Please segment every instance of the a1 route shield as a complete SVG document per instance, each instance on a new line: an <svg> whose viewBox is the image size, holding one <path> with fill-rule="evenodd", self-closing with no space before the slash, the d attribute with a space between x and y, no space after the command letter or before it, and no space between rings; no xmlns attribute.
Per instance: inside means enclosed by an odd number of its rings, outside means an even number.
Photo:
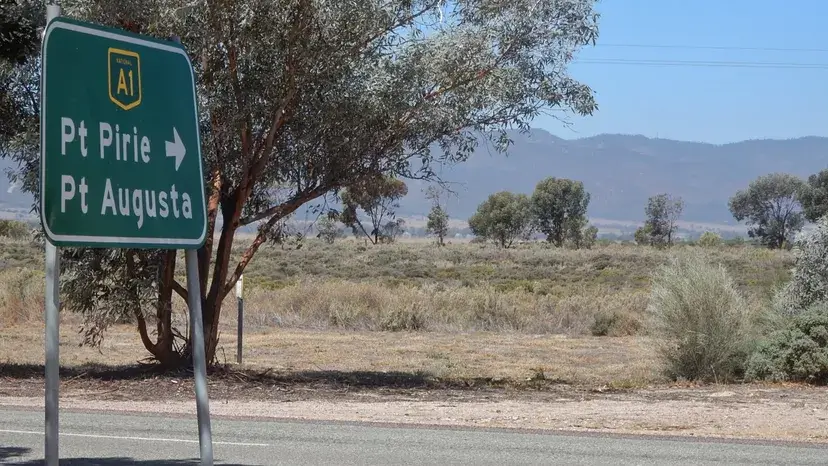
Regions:
<svg viewBox="0 0 828 466"><path fill-rule="evenodd" d="M60 17L48 23L42 47L41 144L41 217L48 240L57 246L175 248L198 248L204 243L206 231L206 213L194 75L192 65L184 49L177 44Z"/></svg>

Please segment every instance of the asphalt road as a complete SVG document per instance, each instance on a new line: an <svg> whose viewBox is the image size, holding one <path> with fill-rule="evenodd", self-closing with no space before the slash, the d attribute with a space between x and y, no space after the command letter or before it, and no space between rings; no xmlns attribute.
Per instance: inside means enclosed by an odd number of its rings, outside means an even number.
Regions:
<svg viewBox="0 0 828 466"><path fill-rule="evenodd" d="M704 465L708 464L747 465L781 464L788 465L828 465L828 448L786 444L731 443L720 441L662 439L574 434L531 433L510 431L388 426L310 422L213 419L213 436L216 464L250 465L305 464L321 465L380 464L447 465L451 464L492 465L514 464L633 465ZM114 413L82 413L61 411L61 465L132 465L149 466L198 464L197 426L195 419L157 415L137 415ZM0 407L0 464L41 465L43 460L43 412Z"/></svg>

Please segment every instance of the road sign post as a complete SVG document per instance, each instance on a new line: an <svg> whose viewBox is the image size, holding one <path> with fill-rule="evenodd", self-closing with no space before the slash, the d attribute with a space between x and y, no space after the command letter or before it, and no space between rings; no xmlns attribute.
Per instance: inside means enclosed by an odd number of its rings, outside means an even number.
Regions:
<svg viewBox="0 0 828 466"><path fill-rule="evenodd" d="M48 242L45 246L45 265L46 269L45 304L45 395L44 403L45 423L44 452L46 466L59 466L59 295L60 259L56 246ZM48 4L46 8L46 20L47 24L60 15L60 6L53 4Z"/></svg>
<svg viewBox="0 0 828 466"><path fill-rule="evenodd" d="M192 64L182 45L61 17L56 6L49 6L42 46L41 107L41 219L47 239L46 354L46 464L58 464L58 331L57 327L59 271L58 247L87 247L185 249L191 326L193 330L192 348L202 464L213 464L197 259L196 250L204 244L207 229L206 210L195 82Z"/></svg>

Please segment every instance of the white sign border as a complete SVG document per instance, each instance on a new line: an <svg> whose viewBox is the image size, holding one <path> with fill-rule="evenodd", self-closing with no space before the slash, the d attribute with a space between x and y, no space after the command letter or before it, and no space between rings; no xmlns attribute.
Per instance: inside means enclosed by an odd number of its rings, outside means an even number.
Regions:
<svg viewBox="0 0 828 466"><path fill-rule="evenodd" d="M206 195L202 192L203 229L200 236L197 240L178 238L153 238L131 237L91 236L85 235L57 235L51 231L45 217L45 200L46 140L45 121L47 100L45 83L48 63L46 53L49 35L56 29L64 29L105 38L179 54L184 57L188 65L190 78L192 82L197 141L197 156L199 165L200 185L203 192L204 190L200 129L198 123L198 102L196 92L196 86L192 63L186 52L180 48L134 37L97 29L56 19L48 24L42 43L41 113L40 118L41 131L40 170L41 184L40 201L42 225L46 233L47 238L55 242L95 244L108 244L117 245L122 244L126 247L135 246L162 246L166 245L187 246L201 246L205 240L207 227L206 202Z"/></svg>

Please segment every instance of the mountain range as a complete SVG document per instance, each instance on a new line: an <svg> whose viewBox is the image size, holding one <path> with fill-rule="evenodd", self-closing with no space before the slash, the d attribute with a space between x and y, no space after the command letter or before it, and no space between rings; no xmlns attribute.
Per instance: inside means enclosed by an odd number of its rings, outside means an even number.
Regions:
<svg viewBox="0 0 828 466"><path fill-rule="evenodd" d="M511 133L512 143L506 156L481 146L467 162L444 169L441 175L444 180L457 183L453 189L457 193L447 207L452 218L467 219L490 194L503 190L530 194L538 182L548 176L581 180L591 195L588 214L596 218L629 221L642 221L647 200L652 194L667 193L682 197L686 204L682 219L686 221L727 224L736 223L728 209L728 199L759 176L774 172L785 172L805 178L810 175L828 167L828 137L806 137L784 140L753 140L724 144L715 144L650 138L639 135L604 134L580 139L563 139L540 129L533 129L528 133ZM419 216L428 212L429 204L422 191L426 186L419 182L409 182L409 196L402 201L399 215Z"/></svg>
<svg viewBox="0 0 828 466"><path fill-rule="evenodd" d="M648 197L663 192L682 197L686 205L682 218L686 221L725 224L736 223L728 209L728 199L758 176L774 172L784 172L804 177L828 167L828 137L810 137L782 140L753 140L724 144L679 141L634 135L606 134L577 139L563 139L541 129L533 129L527 133L510 133L513 144L506 155L481 145L465 163L443 168L441 176L457 194L446 203L450 217L466 220L491 193L504 190L530 194L541 179L550 176L581 180L591 195L588 213L593 218L637 222L643 220ZM0 175L0 209L6 217L24 215L31 206L31 197L11 186L5 175ZM400 217L418 217L427 214L430 207L424 192L427 185L419 181L408 181L409 195L403 199L397 213ZM0 166L4 171L13 165L8 160L0 159Z"/></svg>

